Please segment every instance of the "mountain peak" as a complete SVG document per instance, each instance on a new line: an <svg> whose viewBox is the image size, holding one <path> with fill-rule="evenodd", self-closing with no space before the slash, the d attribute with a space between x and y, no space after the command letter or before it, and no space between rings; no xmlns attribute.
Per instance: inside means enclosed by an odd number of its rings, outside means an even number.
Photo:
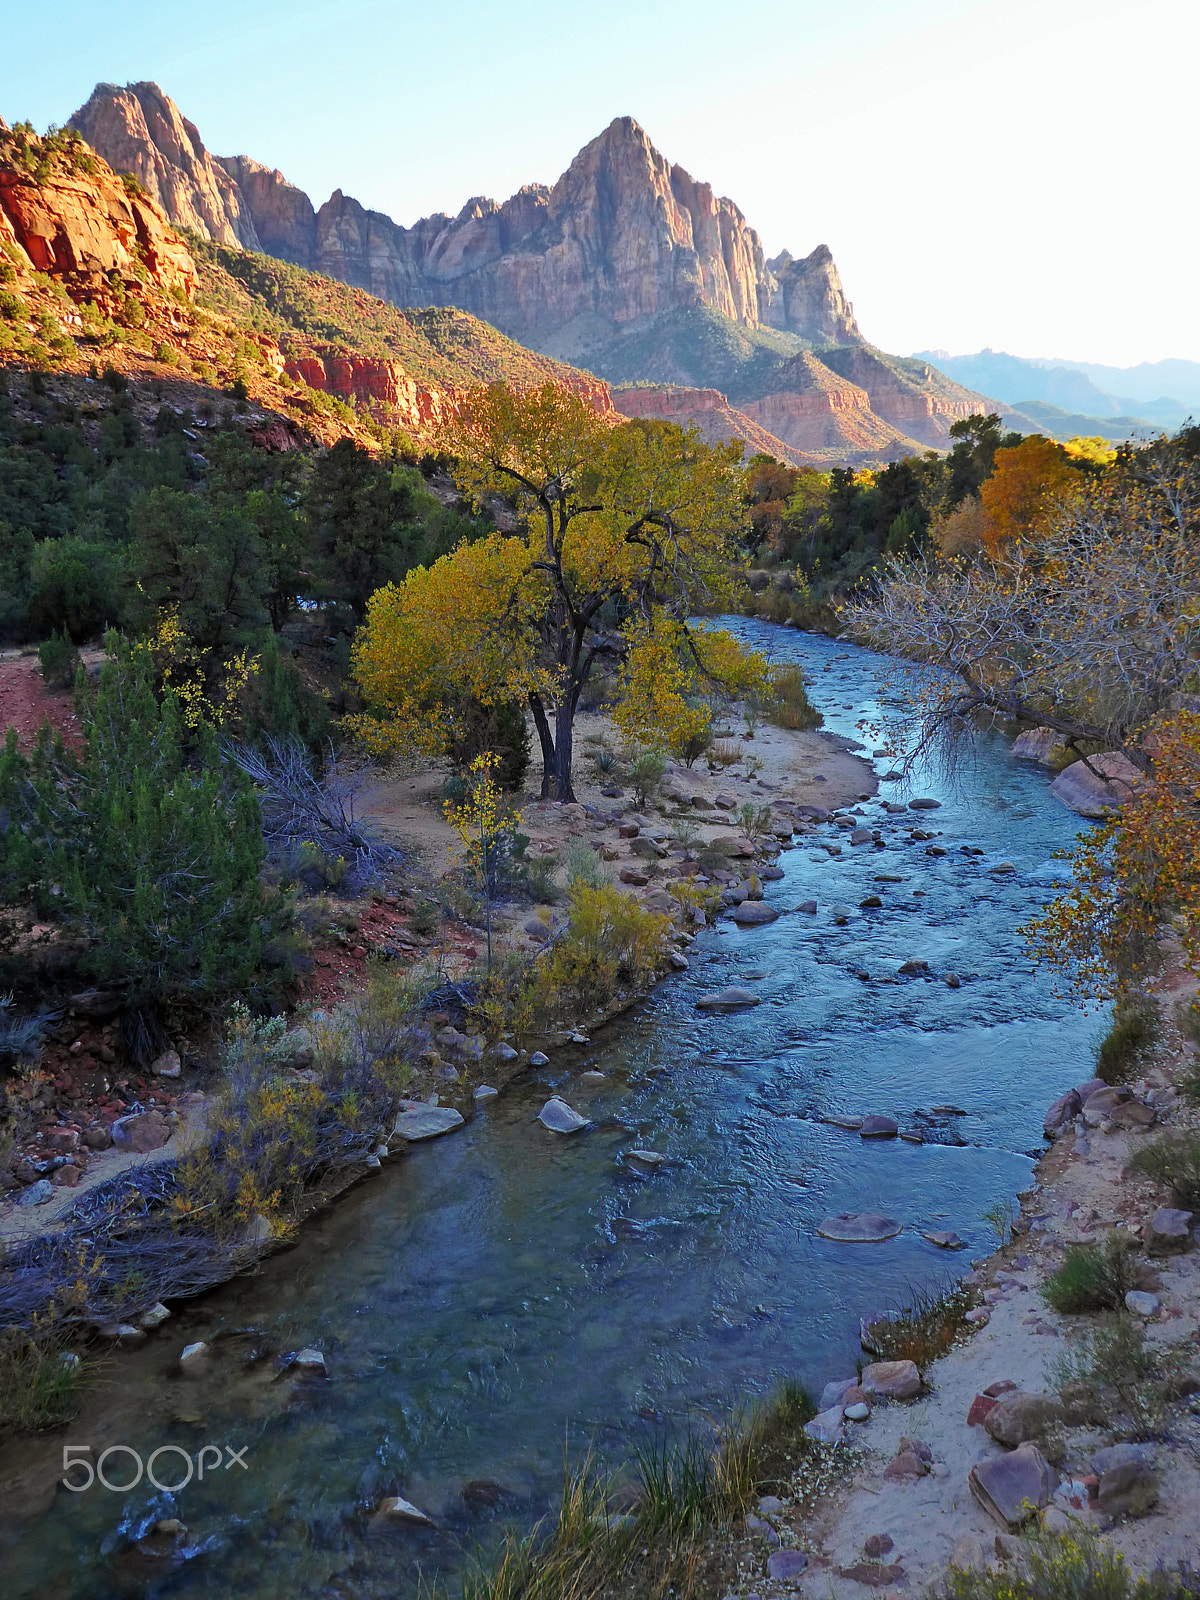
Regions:
<svg viewBox="0 0 1200 1600"><path fill-rule="evenodd" d="M801 262L786 253L766 263L760 239L732 200L715 196L711 187L662 155L636 118L621 114L581 149L553 186L527 185L503 203L473 195L453 218L438 213L406 229L348 199L340 187L317 212L305 194L250 157L212 157L196 129L157 83L100 84L70 123L118 170L134 174L176 224L222 244L271 253L361 287L400 306L453 305L469 311L538 349L579 329L615 331L665 311L707 306L747 328L771 326L814 343L853 343L862 339L830 253L824 244Z"/></svg>

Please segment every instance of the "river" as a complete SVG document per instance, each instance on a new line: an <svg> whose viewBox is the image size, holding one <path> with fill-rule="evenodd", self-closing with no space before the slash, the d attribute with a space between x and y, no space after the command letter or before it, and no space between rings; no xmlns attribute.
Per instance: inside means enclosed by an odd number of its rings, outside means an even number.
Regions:
<svg viewBox="0 0 1200 1600"><path fill-rule="evenodd" d="M815 1385L854 1372L859 1317L901 1302L909 1285L940 1285L995 1243L983 1212L1027 1186L1045 1107L1066 1085L1088 1076L1097 1020L1082 1017L1021 959L1015 926L1045 900L1080 821L1048 795L1048 774L1012 760L1000 735L987 735L956 774L924 769L906 793L939 798L940 809L887 820L886 844L828 855L811 840L780 856L785 878L767 887L780 919L742 932L726 922L696 939L691 967L587 1048L567 1048L453 1136L414 1148L305 1229L298 1245L247 1277L184 1307L140 1351L114 1356L69 1430L4 1449L0 1589L7 1598L404 1596L494 1541L506 1520L527 1527L556 1503L565 1463L590 1448L620 1469L635 1439L749 1402L786 1374ZM801 665L829 730L849 735L903 697L908 669L847 644L739 620L741 636ZM104 1473L118 1488L62 1489L63 1444L154 1452L159 1482L174 1483L206 1445L208 1470L174 1495L142 1482L122 1493L137 1460L117 1450ZM877 1209L902 1220L903 1233L882 1245L844 1245L817 1237L822 1216ZM130 1539L156 1518L177 1516L188 1526L179 1561L158 1569L129 1550ZM867 1142L821 1118L882 1112L929 1131L927 1143ZM551 1087L593 1118L590 1131L564 1141L534 1121ZM370 1510L399 1492L435 1517L434 1529L372 1526ZM763 1002L753 1011L705 1017L696 998L734 981L753 987ZM277 1353L309 1346L324 1352L327 1378L277 1379ZM180 1379L175 1364L185 1341L216 1338L215 1355L201 1379ZM640 1177L621 1156L639 1144L669 1155L672 1164ZM929 1229L955 1229L970 1247L951 1257L921 1239ZM875 892L885 901L837 926L829 909ZM927 960L932 975L895 980L909 958ZM908 837L914 825L936 834L943 857ZM877 825L894 783L861 809ZM817 916L794 912L811 896Z"/></svg>

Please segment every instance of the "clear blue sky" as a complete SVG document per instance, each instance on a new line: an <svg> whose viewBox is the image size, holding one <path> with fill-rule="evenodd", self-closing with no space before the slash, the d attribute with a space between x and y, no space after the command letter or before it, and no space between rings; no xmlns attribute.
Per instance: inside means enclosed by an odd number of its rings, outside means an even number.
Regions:
<svg viewBox="0 0 1200 1600"><path fill-rule="evenodd" d="M1194 187L1195 66L1200 49L1200 4L1182 0L759 0L750 6L702 0L574 5L570 0L423 0L420 5L367 0L212 0L207 4L0 0L0 116L62 123L100 81L157 80L218 154L246 153L280 168L319 203L336 187L406 223L438 209L453 212L473 193L503 198L526 181L553 182L577 149L619 113L636 116L665 155L735 199L772 253L830 244L866 335L893 352L940 346L956 353L982 347L1123 364L1172 356L1200 359Z"/></svg>

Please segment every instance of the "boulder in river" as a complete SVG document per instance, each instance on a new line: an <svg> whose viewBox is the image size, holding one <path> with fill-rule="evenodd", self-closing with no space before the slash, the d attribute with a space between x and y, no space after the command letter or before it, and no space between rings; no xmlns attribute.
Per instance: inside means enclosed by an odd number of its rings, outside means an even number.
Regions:
<svg viewBox="0 0 1200 1600"><path fill-rule="evenodd" d="M881 1242L896 1236L901 1232L901 1225L896 1219L875 1213L844 1213L827 1217L817 1226L820 1237L839 1242Z"/></svg>
<svg viewBox="0 0 1200 1600"><path fill-rule="evenodd" d="M1015 758L1039 763L1046 766L1055 766L1065 747L1065 741L1058 731L1045 727L1024 730L1015 740L1011 748L1011 753Z"/></svg>
<svg viewBox="0 0 1200 1600"><path fill-rule="evenodd" d="M1071 809L1084 816L1096 819L1121 806L1143 780L1143 775L1121 751L1101 753L1073 763L1064 769L1051 785L1050 792Z"/></svg>
<svg viewBox="0 0 1200 1600"><path fill-rule="evenodd" d="M747 900L735 907L732 913L732 920L740 926L754 926L770 923L777 919L778 913L773 907L762 901Z"/></svg>
<svg viewBox="0 0 1200 1600"><path fill-rule="evenodd" d="M423 1106L401 1112L397 1117L394 1132L412 1142L424 1140L442 1135L462 1125L464 1120L460 1113L450 1107Z"/></svg>
<svg viewBox="0 0 1200 1600"><path fill-rule="evenodd" d="M588 1126L588 1120L558 1096L551 1096L539 1112L538 1119L548 1130L561 1134L573 1134Z"/></svg>
<svg viewBox="0 0 1200 1600"><path fill-rule="evenodd" d="M931 797L919 797L913 799L908 802L909 809L916 810L929 810L941 808L941 802Z"/></svg>
<svg viewBox="0 0 1200 1600"><path fill-rule="evenodd" d="M732 986L716 992L703 996L696 1002L697 1008L703 1010L730 1011L757 1006L761 998L745 988Z"/></svg>
<svg viewBox="0 0 1200 1600"><path fill-rule="evenodd" d="M861 1139L891 1139L897 1137L898 1131L898 1123L893 1119L885 1116L874 1115L864 1118L859 1131Z"/></svg>
<svg viewBox="0 0 1200 1600"><path fill-rule="evenodd" d="M409 1501L401 1496L389 1496L380 1503L377 1514L380 1518L388 1521L424 1525L431 1525L430 1517Z"/></svg>

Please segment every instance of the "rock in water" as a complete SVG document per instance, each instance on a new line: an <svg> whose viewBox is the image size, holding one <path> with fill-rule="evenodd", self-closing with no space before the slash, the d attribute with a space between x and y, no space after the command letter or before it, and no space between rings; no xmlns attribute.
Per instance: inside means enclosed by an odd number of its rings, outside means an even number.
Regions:
<svg viewBox="0 0 1200 1600"><path fill-rule="evenodd" d="M1143 775L1122 752L1106 752L1073 763L1062 771L1050 786L1050 792L1071 809L1083 816L1097 818L1119 808L1143 779Z"/></svg>
<svg viewBox="0 0 1200 1600"><path fill-rule="evenodd" d="M1025 730L1015 739L1010 752L1017 759L1033 761L1048 766L1056 764L1057 758L1065 748L1065 742L1061 734L1050 728L1039 727Z"/></svg>
<svg viewBox="0 0 1200 1600"><path fill-rule="evenodd" d="M880 1214L861 1214L846 1213L824 1218L817 1231L821 1237L840 1242L880 1242L894 1237L900 1233L901 1225L897 1220Z"/></svg>
<svg viewBox="0 0 1200 1600"><path fill-rule="evenodd" d="M450 1107L426 1106L402 1112L397 1116L394 1132L411 1142L437 1137L462 1125L464 1120L459 1112Z"/></svg>
<svg viewBox="0 0 1200 1600"><path fill-rule="evenodd" d="M773 907L762 901L753 901L747 900L734 908L731 914L732 920L740 926L752 926L770 923L777 919L778 913Z"/></svg>
<svg viewBox="0 0 1200 1600"><path fill-rule="evenodd" d="M756 1006L760 1003L760 998L747 989L738 987L729 987L715 993L703 996L696 1002L697 1009L710 1010L729 1011Z"/></svg>
<svg viewBox="0 0 1200 1600"><path fill-rule="evenodd" d="M940 1249L956 1251L965 1248L965 1242L955 1233L951 1231L924 1232L923 1238Z"/></svg>
<svg viewBox="0 0 1200 1600"><path fill-rule="evenodd" d="M432 1525L429 1516L405 1498L398 1496L384 1498L378 1509L378 1515L389 1520L424 1525Z"/></svg>
<svg viewBox="0 0 1200 1600"><path fill-rule="evenodd" d="M864 1119L859 1130L861 1139L891 1139L897 1137L898 1131L898 1125L896 1121L888 1117L879 1115L872 1115Z"/></svg>
<svg viewBox="0 0 1200 1600"><path fill-rule="evenodd" d="M589 1125L587 1120L558 1096L552 1096L545 1104L539 1113L538 1120L549 1130L561 1134L574 1134Z"/></svg>

